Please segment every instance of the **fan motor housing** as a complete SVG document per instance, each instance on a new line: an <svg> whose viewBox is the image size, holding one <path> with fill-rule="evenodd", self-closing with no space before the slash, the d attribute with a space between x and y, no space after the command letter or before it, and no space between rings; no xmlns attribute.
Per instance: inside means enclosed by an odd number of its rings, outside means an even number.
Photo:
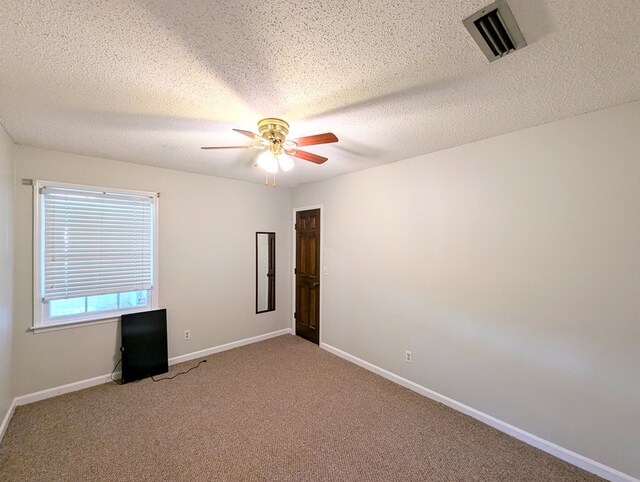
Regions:
<svg viewBox="0 0 640 482"><path fill-rule="evenodd" d="M284 120L276 118L266 118L258 121L258 129L260 134L263 138L283 144L289 131L289 124Z"/></svg>

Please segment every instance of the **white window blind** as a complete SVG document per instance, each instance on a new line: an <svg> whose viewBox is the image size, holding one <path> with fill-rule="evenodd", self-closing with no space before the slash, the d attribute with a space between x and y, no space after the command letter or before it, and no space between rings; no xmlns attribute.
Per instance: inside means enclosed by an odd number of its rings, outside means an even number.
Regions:
<svg viewBox="0 0 640 482"><path fill-rule="evenodd" d="M154 199L150 196L48 186L41 189L42 203L42 254L43 258L42 295L43 301L122 292L151 289L153 282L153 219Z"/></svg>

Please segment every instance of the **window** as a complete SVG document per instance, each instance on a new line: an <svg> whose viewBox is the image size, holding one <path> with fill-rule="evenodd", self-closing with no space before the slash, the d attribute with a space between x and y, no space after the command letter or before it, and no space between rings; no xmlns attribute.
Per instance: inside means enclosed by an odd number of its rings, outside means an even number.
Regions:
<svg viewBox="0 0 640 482"><path fill-rule="evenodd" d="M113 318L120 314L157 308L156 245L157 194L43 181L36 181L34 193L34 328L46 328L51 326Z"/></svg>

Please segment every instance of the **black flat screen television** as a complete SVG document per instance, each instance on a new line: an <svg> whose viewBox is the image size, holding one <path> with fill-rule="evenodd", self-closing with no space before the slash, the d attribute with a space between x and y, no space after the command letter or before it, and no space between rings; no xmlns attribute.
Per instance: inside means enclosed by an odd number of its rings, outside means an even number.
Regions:
<svg viewBox="0 0 640 482"><path fill-rule="evenodd" d="M167 324L166 319L166 309L121 315L121 341L122 363L122 384L127 383L160 374L168 372Z"/></svg>

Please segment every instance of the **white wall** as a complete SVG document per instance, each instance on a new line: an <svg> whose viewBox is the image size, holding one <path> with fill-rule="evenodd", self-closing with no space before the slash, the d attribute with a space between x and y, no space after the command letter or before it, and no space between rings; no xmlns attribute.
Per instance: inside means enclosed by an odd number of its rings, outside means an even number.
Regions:
<svg viewBox="0 0 640 482"><path fill-rule="evenodd" d="M0 126L0 424L4 418L13 399L13 351L12 347L13 317L13 224L12 220L13 216L12 210L13 200L13 145L2 126Z"/></svg>
<svg viewBox="0 0 640 482"><path fill-rule="evenodd" d="M159 252L160 306L168 309L168 344L171 357L270 332L288 327L290 316L290 191L230 180L40 149L16 146L15 217L15 324L14 336L16 396L109 373L119 358L119 323L115 322L35 334L28 331L32 321L32 187L21 185L21 178L50 180L160 192L159 209ZM277 259L277 311L255 315L255 231L276 231ZM184 329L191 329L191 341L182 340Z"/></svg>
<svg viewBox="0 0 640 482"><path fill-rule="evenodd" d="M639 478L640 474L640 101L305 186L293 191L293 207L324 204L324 258L328 271L323 287L322 341L557 444ZM413 351L413 365L403 362L404 350Z"/></svg>

